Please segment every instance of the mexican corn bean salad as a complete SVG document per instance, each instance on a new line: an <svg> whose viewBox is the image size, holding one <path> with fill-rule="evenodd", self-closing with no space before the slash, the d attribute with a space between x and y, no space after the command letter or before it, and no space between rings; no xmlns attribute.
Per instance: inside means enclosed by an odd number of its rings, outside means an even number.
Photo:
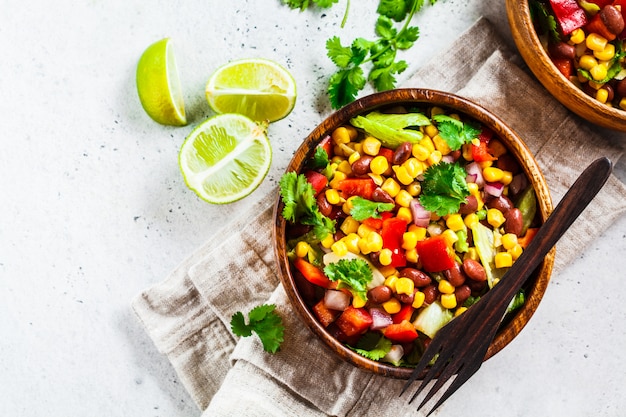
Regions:
<svg viewBox="0 0 626 417"><path fill-rule="evenodd" d="M500 280L505 272L521 254L536 231L537 203L533 188L513 156L494 132L461 114L438 107L407 107L390 112L374 111L351 119L349 124L337 128L319 142L299 173L287 172L280 180L282 215L287 222L287 248L293 274L300 292L321 325L338 340L365 357L399 366L410 366L418 361L425 347L440 328L467 309ZM514 309L524 303L524 293L520 292L509 308Z"/></svg>

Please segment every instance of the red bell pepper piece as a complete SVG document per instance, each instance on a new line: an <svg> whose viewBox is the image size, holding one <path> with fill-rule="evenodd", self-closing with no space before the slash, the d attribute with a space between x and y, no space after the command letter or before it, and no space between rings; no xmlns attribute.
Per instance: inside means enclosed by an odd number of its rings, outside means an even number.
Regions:
<svg viewBox="0 0 626 417"><path fill-rule="evenodd" d="M366 199L371 200L373 193L377 186L371 178L348 178L338 182L337 189L342 192L342 196L346 199L352 196L359 196Z"/></svg>
<svg viewBox="0 0 626 417"><path fill-rule="evenodd" d="M398 324L406 320L407 321L411 321L412 316L414 311L416 309L409 304L404 304L399 312L392 315L392 319L394 324Z"/></svg>
<svg viewBox="0 0 626 417"><path fill-rule="evenodd" d="M492 130L485 128L484 127L478 138L479 140L479 145L472 144L471 148L472 156L473 160L477 162L492 161L497 159L489 152L488 145L490 141L494 134Z"/></svg>
<svg viewBox="0 0 626 417"><path fill-rule="evenodd" d="M394 215L390 212L382 212L380 218L370 218L366 219L363 221L361 223L366 225L371 228L377 230L381 230L382 228L383 222L384 220L392 217Z"/></svg>
<svg viewBox="0 0 626 417"><path fill-rule="evenodd" d="M587 23L587 17L585 12L576 0L549 0L553 12L560 31L563 35L568 35L576 29L585 26Z"/></svg>
<svg viewBox="0 0 626 417"><path fill-rule="evenodd" d="M585 0L588 2L586 3L591 3L596 5L601 9L605 6L612 3L613 0Z"/></svg>
<svg viewBox="0 0 626 417"><path fill-rule="evenodd" d="M334 322L340 313L339 311L329 309L324 303L323 299L318 302L318 303L314 305L312 309L314 313L320 322L324 327L328 327L332 322Z"/></svg>
<svg viewBox="0 0 626 417"><path fill-rule="evenodd" d="M615 0L612 5L615 7L618 6L621 11L624 22L626 22L626 0ZM616 37L621 40L626 39L626 27L625 27L621 34L620 34Z"/></svg>
<svg viewBox="0 0 626 417"><path fill-rule="evenodd" d="M418 336L418 332L410 321L405 320L397 324L392 324L386 327L383 332L385 337L393 342L400 343L409 343L415 340Z"/></svg>
<svg viewBox="0 0 626 417"><path fill-rule="evenodd" d="M378 156L384 156L387 160L391 167L394 151L390 149L385 147L381 147L377 155Z"/></svg>
<svg viewBox="0 0 626 417"><path fill-rule="evenodd" d="M304 174L308 181L312 186L315 192L315 195L317 195L328 185L328 180L326 176L316 171L309 170L304 172Z"/></svg>
<svg viewBox="0 0 626 417"><path fill-rule="evenodd" d="M438 236L434 236L421 241L417 242L416 249L423 268L427 272L440 272L454 267L454 260L453 253L447 242L443 236L439 235Z"/></svg>
<svg viewBox="0 0 626 417"><path fill-rule="evenodd" d="M293 263L297 270L310 282L315 285L325 288L329 288L332 282L323 272L323 271L307 261L302 258L296 258Z"/></svg>
<svg viewBox="0 0 626 417"><path fill-rule="evenodd" d="M333 149L332 140L330 135L327 135L321 140L317 146L325 150L327 154L329 159L332 158L333 154Z"/></svg>
<svg viewBox="0 0 626 417"><path fill-rule="evenodd" d="M565 77L569 79L573 74L572 70L573 66L572 65L572 61L568 59L552 59L552 61L557 68Z"/></svg>
<svg viewBox="0 0 626 417"><path fill-rule="evenodd" d="M518 238L518 243L523 247L521 248L526 248L530 243L533 239L534 237L537 233L539 229L537 228L528 228L524 236Z"/></svg>
<svg viewBox="0 0 626 417"><path fill-rule="evenodd" d="M373 321L371 316L368 311L362 308L356 308L352 306L348 306L337 319L335 323L340 330L348 337L354 336L363 333L369 328Z"/></svg>
<svg viewBox="0 0 626 417"><path fill-rule="evenodd" d="M391 249L392 254L390 267L401 267L406 266L406 258L404 249L402 248L403 240L403 235L407 229L407 224L406 220L396 217L393 217L383 220L381 232L381 236L383 241L383 248Z"/></svg>

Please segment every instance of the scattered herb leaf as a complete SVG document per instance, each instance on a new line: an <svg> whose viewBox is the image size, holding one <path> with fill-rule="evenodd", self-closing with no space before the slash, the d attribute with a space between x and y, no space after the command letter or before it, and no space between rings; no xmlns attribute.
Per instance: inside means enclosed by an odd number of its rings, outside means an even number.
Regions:
<svg viewBox="0 0 626 417"><path fill-rule="evenodd" d="M253 331L258 335L263 345L264 350L270 353L276 353L284 339L284 328L281 317L275 311L275 305L271 304L264 304L254 308L249 312L248 317L249 323L245 324L245 319L243 313L237 312L232 316L230 325L234 334L243 337L251 336Z"/></svg>

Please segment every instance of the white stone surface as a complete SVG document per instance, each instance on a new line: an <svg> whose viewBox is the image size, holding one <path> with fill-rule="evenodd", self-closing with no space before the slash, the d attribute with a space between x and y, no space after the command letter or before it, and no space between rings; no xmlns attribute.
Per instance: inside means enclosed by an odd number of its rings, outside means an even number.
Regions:
<svg viewBox="0 0 626 417"><path fill-rule="evenodd" d="M324 90L334 67L325 55L325 39L338 34L345 42L358 36L372 37L377 0L352 1L347 26L340 28L345 0L328 11L312 10L300 13L281 5L279 0L188 1L91 0L82 2L61 0L55 2L2 0L0 4L0 103L2 148L0 158L0 416L198 416L202 413L191 401L166 359L157 352L130 309L129 302L139 291L160 280L234 214L271 190L302 138L331 111ZM621 219L597 241L580 251L580 256L558 280L552 281L538 311L519 337L492 360L441 409L440 415L484 416L619 416L626 410L626 320L624 272L626 268L626 219ZM198 122L212 114L204 98L204 85L212 71L231 59L262 56L282 63L290 69L298 83L298 103L289 117L269 127L275 154L270 174L260 188L246 200L227 206L213 206L202 202L186 188L177 167L177 153L183 139ZM180 128L160 127L145 115L136 96L134 77L137 59L150 43L167 36L173 38L191 125ZM495 20L503 36L510 36L502 0L440 0L413 21L422 29L419 42L405 56L410 66L401 81L483 15ZM626 180L624 161L615 166L619 178Z"/></svg>

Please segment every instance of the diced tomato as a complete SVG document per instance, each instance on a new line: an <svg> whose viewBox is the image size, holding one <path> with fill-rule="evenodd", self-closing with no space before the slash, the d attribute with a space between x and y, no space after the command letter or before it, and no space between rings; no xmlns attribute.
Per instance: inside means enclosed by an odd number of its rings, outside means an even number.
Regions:
<svg viewBox="0 0 626 417"><path fill-rule="evenodd" d="M370 218L366 219L363 221L361 223L366 225L371 228L376 230L380 230L382 229L383 221L384 220L393 216L393 213L389 212L382 212L380 218Z"/></svg>
<svg viewBox="0 0 626 417"><path fill-rule="evenodd" d="M408 304L404 304L399 312L392 315L392 319L394 324L398 324L406 320L406 321L410 321L415 308Z"/></svg>
<svg viewBox="0 0 626 417"><path fill-rule="evenodd" d="M521 248L526 248L530 243L537 233L539 229L537 228L528 228L524 236L520 237L518 237L518 243L523 247Z"/></svg>
<svg viewBox="0 0 626 417"><path fill-rule="evenodd" d="M348 178L338 182L337 189L341 191L343 195L342 196L346 199L352 196L359 196L363 198L371 200L373 192L376 188L376 184L374 182L371 178Z"/></svg>
<svg viewBox="0 0 626 417"><path fill-rule="evenodd" d="M340 313L339 311L329 309L325 304L323 298L312 308L314 313L320 322L324 327L328 327L337 318Z"/></svg>
<svg viewBox="0 0 626 417"><path fill-rule="evenodd" d="M584 9L578 4L577 0L549 0L550 5L554 14L556 21L560 31L563 35L568 35L576 29L585 26L587 23L587 18Z"/></svg>
<svg viewBox="0 0 626 417"><path fill-rule="evenodd" d="M492 161L497 159L489 153L488 145L494 133L490 129L484 128L478 138L479 140L479 145L472 144L471 148L472 156L473 160L477 162Z"/></svg>
<svg viewBox="0 0 626 417"><path fill-rule="evenodd" d="M421 241L417 242L416 249L424 270L427 272L440 272L454 267L454 260L453 253L446 240L443 236L439 235L438 236L434 236Z"/></svg>
<svg viewBox="0 0 626 417"><path fill-rule="evenodd" d="M326 176L316 171L309 170L304 172L304 174L308 181L312 186L314 190L316 195L320 193L328 184L328 180Z"/></svg>
<svg viewBox="0 0 626 417"><path fill-rule="evenodd" d="M393 342L400 343L408 343L414 341L418 336L418 332L410 321L406 320L399 323L395 324L388 325L383 332L385 337Z"/></svg>
<svg viewBox="0 0 626 417"><path fill-rule="evenodd" d="M404 249L402 248L403 240L403 234L406 232L407 224L406 220L396 217L394 217L383 220L381 234L383 242L383 247L391 250L392 254L390 267L401 267L406 266L406 258Z"/></svg>
<svg viewBox="0 0 626 417"><path fill-rule="evenodd" d="M325 150L330 160L331 157L332 159L333 153L333 147L330 135L327 135L321 140L317 146Z"/></svg>
<svg viewBox="0 0 626 417"><path fill-rule="evenodd" d="M573 74L572 68L573 68L572 64L572 60L568 59L552 59L553 64L557 67L557 68L565 77L569 79Z"/></svg>
<svg viewBox="0 0 626 417"><path fill-rule="evenodd" d="M331 280L324 274L322 270L302 258L296 258L293 263L294 265L302 274L307 280L313 284L317 285L324 288L328 288L331 284Z"/></svg>
<svg viewBox="0 0 626 417"><path fill-rule="evenodd" d="M390 149L385 147L381 147L378 153L378 156L384 156L387 160L391 167L394 151Z"/></svg>
<svg viewBox="0 0 626 417"><path fill-rule="evenodd" d="M360 334L366 331L373 322L372 318L368 311L362 308L356 308L352 306L348 306L337 319L335 323L344 334L349 337Z"/></svg>

